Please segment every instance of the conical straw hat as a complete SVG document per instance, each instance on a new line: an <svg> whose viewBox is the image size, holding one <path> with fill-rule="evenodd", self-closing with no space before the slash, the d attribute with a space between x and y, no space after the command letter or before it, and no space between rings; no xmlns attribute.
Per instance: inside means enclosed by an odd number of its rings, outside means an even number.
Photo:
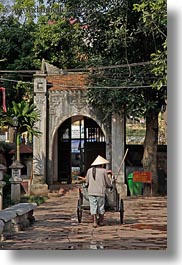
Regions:
<svg viewBox="0 0 182 265"><path fill-rule="evenodd" d="M91 165L93 166L105 164L109 163L110 162L99 155L98 156Z"/></svg>

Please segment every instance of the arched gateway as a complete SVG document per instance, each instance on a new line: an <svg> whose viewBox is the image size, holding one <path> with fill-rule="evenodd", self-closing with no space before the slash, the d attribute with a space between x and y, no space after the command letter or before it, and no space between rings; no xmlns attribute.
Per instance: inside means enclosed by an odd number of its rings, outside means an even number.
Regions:
<svg viewBox="0 0 182 265"><path fill-rule="evenodd" d="M50 185L57 183L71 183L74 176L74 171L77 170L79 174L84 174L94 159L99 154L107 158L110 162L109 166L117 176L117 188L119 193L124 197L127 193L124 174L124 164L119 173L118 172L124 153L124 119L113 113L112 119L104 121L102 115L96 110L91 108L87 103L87 91L86 87L88 78L88 74L83 72L69 72L65 73L61 70L43 61L41 71L37 71L34 77L34 101L37 107L40 111L41 118L37 125L38 129L42 132L39 138L35 137L33 143L33 179L31 189L31 194L47 194Z"/></svg>

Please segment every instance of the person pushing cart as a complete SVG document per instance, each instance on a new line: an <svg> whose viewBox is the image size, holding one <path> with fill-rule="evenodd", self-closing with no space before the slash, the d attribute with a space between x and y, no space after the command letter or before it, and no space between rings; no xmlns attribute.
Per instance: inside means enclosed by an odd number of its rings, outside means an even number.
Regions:
<svg viewBox="0 0 182 265"><path fill-rule="evenodd" d="M104 167L104 165L109 163L110 162L105 159L99 155L98 156L91 165L86 174L86 185L88 188L88 197L90 205L90 212L92 216L93 220L93 226L95 229L99 223L99 225L103 225L105 209L105 203L106 189L108 188L112 188L112 184L108 176L107 171ZM97 222L97 213L99 216L98 223Z"/></svg>

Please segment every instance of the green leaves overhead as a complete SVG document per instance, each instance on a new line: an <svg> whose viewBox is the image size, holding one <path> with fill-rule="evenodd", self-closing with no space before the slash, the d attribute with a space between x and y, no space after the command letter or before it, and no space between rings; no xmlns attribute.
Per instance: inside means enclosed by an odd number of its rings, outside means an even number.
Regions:
<svg viewBox="0 0 182 265"><path fill-rule="evenodd" d="M146 101L146 88L151 88L162 91L166 84L166 71L167 73L166 60L167 55L166 48L166 23L167 19L166 4L165 0L146 1L138 0L110 0L103 1L83 0L47 1L23 0L25 1L16 0L12 2L12 12L0 17L0 50L1 58L7 58L0 65L0 69L40 69L42 58L60 68L70 68L106 66L125 65L123 68L94 71L90 78L91 87L89 90L90 102L97 104L98 99L98 106L106 112L108 111L107 116L112 111L120 112L124 106L127 112L135 112L143 115L151 107L158 105L157 112L162 104L161 95L158 104L155 101L157 97L152 97ZM6 84L8 95L11 94L16 102L25 97L24 89L25 85L19 83L15 84L16 80L19 80L32 82L32 75L14 75L5 75L6 79L9 79ZM102 101L103 93L107 94L107 100ZM33 90L33 85L27 85L28 90ZM135 67L130 66L132 63L140 63ZM149 65L141 65L142 62L149 62ZM13 84L10 80L15 80ZM102 86L102 90L97 88ZM107 88L112 86L112 90ZM119 87L123 89L116 89Z"/></svg>
<svg viewBox="0 0 182 265"><path fill-rule="evenodd" d="M42 17L37 24L37 28L34 34L35 37L34 48L33 48L37 62L40 64L40 62L43 58L57 66L61 68L65 67L69 67L73 68L77 64L79 63L78 57L79 47L79 27L77 23L74 25L70 24L69 20L61 17L59 18L51 18L47 17Z"/></svg>
<svg viewBox="0 0 182 265"><path fill-rule="evenodd" d="M138 26L138 30L145 31L147 35L152 35L154 44L154 51L150 54L150 58L153 68L151 71L157 78L155 82L152 83L152 87L159 89L167 85L167 0L156 0L154 1L143 1L139 4L134 4L134 9L141 14L140 20L140 24Z"/></svg>
<svg viewBox="0 0 182 265"><path fill-rule="evenodd" d="M41 133L36 129L35 125L40 119L40 115L38 110L35 105L29 102L23 101L19 102L21 103L15 103L14 101L12 102L13 106L12 109L10 109L8 114L13 118L13 117L17 117L18 121L18 125L17 130L19 134L23 134L21 133L28 131L29 135L38 135ZM13 124L13 120L11 120L11 127Z"/></svg>
<svg viewBox="0 0 182 265"><path fill-rule="evenodd" d="M93 49L95 63L97 57L102 65L116 65L116 69L109 69L101 71L96 71L91 76L91 87L89 90L90 103L94 104L94 107L98 107L106 116L114 112L129 114L135 113L135 116L146 116L150 114L159 112L166 96L166 58L167 56L165 43L167 26L166 21L166 0L156 0L152 2L146 1L124 1L120 4L124 7L122 10L117 10L117 6L113 9L113 5L111 10L116 10L117 16L122 17L119 25L116 16L111 19L109 10L104 14L105 18L105 25L96 23L96 29L100 37L104 36L109 33L110 35L106 50L98 45L98 49ZM108 32L110 23L114 25ZM107 97L107 101L104 97L103 89ZM135 66L131 65L133 61L137 64ZM121 68L117 68L117 64L121 64ZM100 13L100 18L104 15ZM115 44L110 46L110 43ZM120 30L118 25L121 26ZM99 38L97 40L99 43ZM144 62L142 66L142 61Z"/></svg>

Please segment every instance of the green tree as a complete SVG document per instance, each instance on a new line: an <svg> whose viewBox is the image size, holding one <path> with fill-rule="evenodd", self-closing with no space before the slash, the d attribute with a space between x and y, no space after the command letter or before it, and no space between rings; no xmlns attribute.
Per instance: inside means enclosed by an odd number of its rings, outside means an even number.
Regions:
<svg viewBox="0 0 182 265"><path fill-rule="evenodd" d="M32 59L32 51L31 51L34 41L33 35L32 37L30 33L31 32L32 32L34 28L34 24L24 24L20 23L20 21L12 15L8 16L1 16L0 19L0 52L1 58L6 58L6 60L0 63L0 69L15 70L23 69L26 70L31 69L33 68Z"/></svg>
<svg viewBox="0 0 182 265"><path fill-rule="evenodd" d="M146 133L144 145L143 165L146 170L151 170L153 174L154 192L157 193L158 186L157 161L157 154L158 132L158 116L162 106L165 102L167 95L167 89L166 91L167 83L167 22L167 1L163 0L156 0L152 2L144 1L139 4L134 5L134 9L141 13L141 27L144 27L145 31L153 37L154 47L154 51L150 55L152 70L151 68L151 73L153 73L156 78L151 83L151 87L149 93L145 93L144 96L146 102L150 102L151 98L155 104L153 108L149 108L149 109L146 113Z"/></svg>
<svg viewBox="0 0 182 265"><path fill-rule="evenodd" d="M29 69L35 69L32 58L32 49L34 41L30 33L33 29L33 25L28 25L22 24L12 15L8 16L0 16L0 58L3 58L4 60L0 62L0 71L2 71L0 79L0 85L6 88L6 96L7 106L11 106L13 100L18 102L22 100L22 98L27 97L27 96L32 97L33 86L32 83L32 73ZM21 70L21 72L18 71Z"/></svg>
<svg viewBox="0 0 182 265"><path fill-rule="evenodd" d="M142 1L138 4L134 4L134 9L141 14L140 21L138 28L140 30L144 30L148 34L152 35L155 49L153 53L150 54L151 64L152 62L152 72L158 79L151 85L155 88L159 89L162 87L167 85L167 0L156 0L151 2L146 1Z"/></svg>
<svg viewBox="0 0 182 265"><path fill-rule="evenodd" d="M35 38L34 46L33 50L35 55L34 58L34 62L36 66L40 66L43 57L47 61L61 68L74 68L80 64L79 53L79 39L78 37L80 33L79 27L79 23L71 24L69 19L62 15L56 15L51 13L44 16L40 16L37 25L35 32L33 33Z"/></svg>
<svg viewBox="0 0 182 265"><path fill-rule="evenodd" d="M134 0L136 1L124 1L117 3L117 1L110 1L104 10L101 6L100 0L94 17L92 10L87 10L88 14L88 24L85 17L85 23L89 25L87 31L85 31L85 38L87 38L88 62L89 66L101 64L106 67L93 67L90 77L90 81L91 87L88 94L90 103L104 112L106 116L110 115L114 112L121 113L127 115L135 113L135 115L144 115L146 118L146 133L144 145L143 166L145 170L152 171L154 191L157 195L158 186L157 167L158 122L158 115L165 100L166 94L166 54L165 45L167 28L166 23L167 13L165 0L156 0L152 2ZM84 1L87 7L94 3L93 2ZM115 67L108 67L106 66L115 65ZM120 63L120 67L116 66Z"/></svg>
<svg viewBox="0 0 182 265"><path fill-rule="evenodd" d="M31 140L33 135L38 137L41 132L36 128L36 124L40 119L40 115L38 110L34 104L30 102L22 101L18 103L17 103L13 101L12 103L13 107L8 110L6 118L3 123L8 125L10 126L14 126L14 120L15 116L17 120L16 131L16 158L19 162L20 160L20 137L22 133L27 132Z"/></svg>

